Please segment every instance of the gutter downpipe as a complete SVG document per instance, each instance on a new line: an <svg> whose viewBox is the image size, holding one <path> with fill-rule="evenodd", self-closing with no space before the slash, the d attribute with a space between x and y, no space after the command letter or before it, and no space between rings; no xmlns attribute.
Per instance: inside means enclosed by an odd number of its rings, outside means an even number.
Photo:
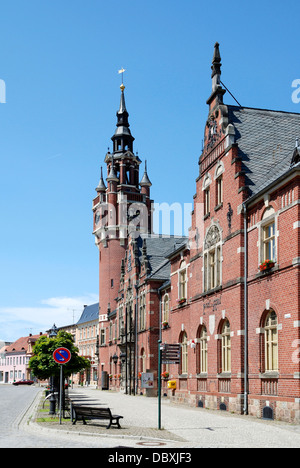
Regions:
<svg viewBox="0 0 300 468"><path fill-rule="evenodd" d="M138 312L139 308L138 297L138 291L139 285L138 280L135 285L136 295L135 314L135 395L139 394L138 393L138 331Z"/></svg>
<svg viewBox="0 0 300 468"><path fill-rule="evenodd" d="M161 430L161 372L162 368L161 355L162 331L162 313L161 290L159 287L158 291L159 299L159 330L158 351L158 429Z"/></svg>
<svg viewBox="0 0 300 468"><path fill-rule="evenodd" d="M247 223L247 207L245 203L243 204L244 224L244 325L245 329L244 340L244 403L243 412L246 416L248 413L248 285L247 281L248 275L248 246Z"/></svg>

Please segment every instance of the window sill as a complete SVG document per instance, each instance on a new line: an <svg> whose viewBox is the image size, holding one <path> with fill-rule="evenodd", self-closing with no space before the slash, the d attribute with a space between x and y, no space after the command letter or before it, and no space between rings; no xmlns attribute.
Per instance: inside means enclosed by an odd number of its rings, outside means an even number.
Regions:
<svg viewBox="0 0 300 468"><path fill-rule="evenodd" d="M220 379L231 379L231 372L222 372L218 374L217 373L217 378Z"/></svg>
<svg viewBox="0 0 300 468"><path fill-rule="evenodd" d="M188 378L188 374L186 373L182 374L181 374L177 377L180 379L187 379Z"/></svg>
<svg viewBox="0 0 300 468"><path fill-rule="evenodd" d="M222 208L223 206L223 202L221 202L221 203L215 206L214 210L215 212Z"/></svg>
<svg viewBox="0 0 300 468"><path fill-rule="evenodd" d="M204 215L203 219L204 221L210 217L210 212L208 212L208 213Z"/></svg>
<svg viewBox="0 0 300 468"><path fill-rule="evenodd" d="M267 371L264 373L259 374L259 378L262 379L278 379L279 377L279 372L277 371Z"/></svg>
<svg viewBox="0 0 300 468"><path fill-rule="evenodd" d="M208 290L202 293L200 296L201 297L208 295L210 295L214 293L218 292L222 290L222 286L218 286L218 287Z"/></svg>
<svg viewBox="0 0 300 468"><path fill-rule="evenodd" d="M208 378L208 374L206 373L200 373L195 376L199 379L206 379Z"/></svg>
<svg viewBox="0 0 300 468"><path fill-rule="evenodd" d="M279 270L279 266L277 264L273 267L263 271L259 271L255 276L255 278L262 278L271 274Z"/></svg>

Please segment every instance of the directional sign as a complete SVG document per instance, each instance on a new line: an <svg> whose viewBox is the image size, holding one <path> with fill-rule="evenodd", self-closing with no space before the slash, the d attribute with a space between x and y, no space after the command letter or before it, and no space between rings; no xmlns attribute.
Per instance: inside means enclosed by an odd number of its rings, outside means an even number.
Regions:
<svg viewBox="0 0 300 468"><path fill-rule="evenodd" d="M71 358L71 353L67 348L61 347L59 348L57 348L53 353L53 357L56 363L57 362L59 364L65 364L69 362Z"/></svg>
<svg viewBox="0 0 300 468"><path fill-rule="evenodd" d="M162 357L162 364L180 364L181 352L181 345L179 344L169 344L165 343L161 345Z"/></svg>

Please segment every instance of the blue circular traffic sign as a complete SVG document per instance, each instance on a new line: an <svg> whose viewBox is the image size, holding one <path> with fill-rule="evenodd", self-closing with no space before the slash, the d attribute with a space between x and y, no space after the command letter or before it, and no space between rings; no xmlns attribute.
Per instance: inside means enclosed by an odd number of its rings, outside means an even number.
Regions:
<svg viewBox="0 0 300 468"><path fill-rule="evenodd" d="M65 364L70 361L71 357L71 353L67 348L61 347L59 348L57 348L53 353L53 359L59 364Z"/></svg>

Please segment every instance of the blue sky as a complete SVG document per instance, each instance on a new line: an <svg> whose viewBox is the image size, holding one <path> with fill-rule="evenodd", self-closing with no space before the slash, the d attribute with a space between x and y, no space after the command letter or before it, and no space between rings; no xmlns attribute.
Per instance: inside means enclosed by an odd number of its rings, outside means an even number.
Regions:
<svg viewBox="0 0 300 468"><path fill-rule="evenodd" d="M96 302L98 291L98 254L92 234L92 203L106 152L114 132L120 96L120 76L117 72L122 66L127 70L124 75L126 101L132 132L135 138L134 148L143 161L147 159L149 176L152 182L152 198L159 203L192 203L198 172L198 164L207 112L206 102L211 90L210 66L215 42L219 41L222 59L222 80L243 106L300 112L300 105L292 101L292 81L300 79L299 60L299 1L253 1L249 3L238 1L210 3L198 0L129 1L75 0L13 0L1 3L0 58L0 78L6 84L6 103L0 103L0 208L1 212L0 251L1 278L0 285L0 339L13 341L22 336L43 331L55 322L59 326L68 324L79 318L83 305ZM226 93L224 103L233 103L232 98Z"/></svg>

